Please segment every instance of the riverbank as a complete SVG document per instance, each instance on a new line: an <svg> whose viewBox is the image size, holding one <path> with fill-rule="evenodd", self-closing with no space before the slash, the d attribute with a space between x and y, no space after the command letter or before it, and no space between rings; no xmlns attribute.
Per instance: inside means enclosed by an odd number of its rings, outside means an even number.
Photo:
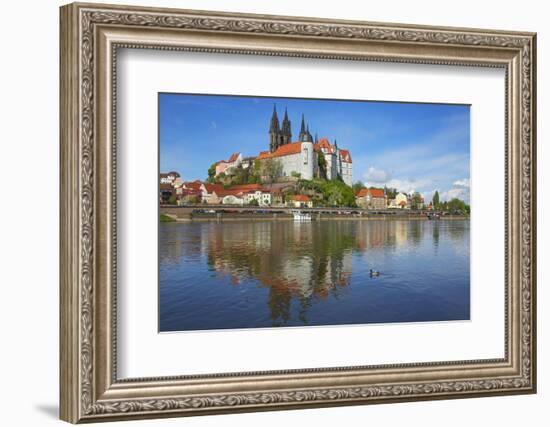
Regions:
<svg viewBox="0 0 550 427"><path fill-rule="evenodd" d="M214 222L237 221L294 221L294 216L290 214L280 213L258 213L254 214L242 213L221 213L203 214L192 213L179 216L172 214L161 214L172 219L172 221L160 221L163 222ZM416 220L426 221L431 220L425 215L357 215L335 214L326 214L312 213L312 221L340 221L344 220L349 221L418 221ZM469 216L451 215L446 215L432 221L463 220L468 220Z"/></svg>

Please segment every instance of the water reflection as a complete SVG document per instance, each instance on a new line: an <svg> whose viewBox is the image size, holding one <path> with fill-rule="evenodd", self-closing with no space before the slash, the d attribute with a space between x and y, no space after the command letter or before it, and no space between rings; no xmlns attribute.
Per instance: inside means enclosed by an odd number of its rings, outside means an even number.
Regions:
<svg viewBox="0 0 550 427"><path fill-rule="evenodd" d="M281 221L169 224L160 224L160 306L161 330L212 329L316 324L367 323L372 321L435 320L469 317L469 221L354 221L329 220L304 223ZM430 307L434 295L419 295L417 283L441 280L442 276L433 263L448 260L445 280L461 288L460 301L448 300L454 311L437 313ZM411 306L401 310L393 303L410 304L411 297L419 304L411 313ZM368 268L373 266L382 271L380 278L372 279L368 276ZM449 273L448 266L456 265L457 269ZM428 310L421 309L423 299ZM401 286L410 287L395 292Z"/></svg>

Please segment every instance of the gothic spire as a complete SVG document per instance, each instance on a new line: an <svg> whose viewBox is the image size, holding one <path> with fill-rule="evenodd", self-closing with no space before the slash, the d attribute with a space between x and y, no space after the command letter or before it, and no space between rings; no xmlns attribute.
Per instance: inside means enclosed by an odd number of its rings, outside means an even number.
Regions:
<svg viewBox="0 0 550 427"><path fill-rule="evenodd" d="M305 120L303 112L302 115L302 119L301 124L300 135L305 134L306 130L305 125Z"/></svg>
<svg viewBox="0 0 550 427"><path fill-rule="evenodd" d="M287 109L285 107L285 113L284 118L282 124L281 130L282 144L287 144L291 142L291 123L288 117Z"/></svg>
<svg viewBox="0 0 550 427"><path fill-rule="evenodd" d="M303 113L302 112L302 116L301 127L299 137L299 141L303 142L307 140L307 136L308 132L306 129L305 118Z"/></svg>
<svg viewBox="0 0 550 427"><path fill-rule="evenodd" d="M275 151L280 145L282 136L281 135L281 130L279 126L279 122L276 110L276 105L274 104L270 127L269 132L269 146L271 152Z"/></svg>
<svg viewBox="0 0 550 427"><path fill-rule="evenodd" d="M276 109L276 105L274 103L273 109L273 113L272 115L270 128L269 133L278 133L280 130L279 126L279 122Z"/></svg>

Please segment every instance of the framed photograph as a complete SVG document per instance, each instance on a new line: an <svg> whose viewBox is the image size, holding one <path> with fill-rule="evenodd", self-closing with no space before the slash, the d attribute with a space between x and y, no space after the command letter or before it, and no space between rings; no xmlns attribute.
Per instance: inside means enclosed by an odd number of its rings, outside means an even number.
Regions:
<svg viewBox="0 0 550 427"><path fill-rule="evenodd" d="M61 7L61 215L60 352L61 418L71 423L529 393L536 392L536 257L535 34L515 32L88 4L73 4Z"/></svg>

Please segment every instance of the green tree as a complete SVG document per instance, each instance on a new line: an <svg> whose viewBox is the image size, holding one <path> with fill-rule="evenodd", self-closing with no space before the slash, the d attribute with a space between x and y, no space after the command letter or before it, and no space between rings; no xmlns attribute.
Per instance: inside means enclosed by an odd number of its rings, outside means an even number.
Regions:
<svg viewBox="0 0 550 427"><path fill-rule="evenodd" d="M422 203L422 197L419 192L414 192L411 202L412 206L410 207L414 210L416 210L420 209L420 207Z"/></svg>
<svg viewBox="0 0 550 427"><path fill-rule="evenodd" d="M266 182L266 183L271 184L277 181L278 178L282 176L283 166L281 162L277 159L270 158L262 162L262 175Z"/></svg>
<svg viewBox="0 0 550 427"><path fill-rule="evenodd" d="M432 202L433 208L437 210L440 209L440 197L438 191L436 190L433 197Z"/></svg>
<svg viewBox="0 0 550 427"><path fill-rule="evenodd" d="M394 199L396 196L398 192L396 188L389 188L385 186L384 188L386 196L387 196L388 200L390 199Z"/></svg>
<svg viewBox="0 0 550 427"><path fill-rule="evenodd" d="M356 181L352 186L354 193L358 193L361 189L365 188L365 187L364 183L360 181Z"/></svg>
<svg viewBox="0 0 550 427"><path fill-rule="evenodd" d="M208 172L208 182L212 183L216 182L216 163L214 163L209 167Z"/></svg>
<svg viewBox="0 0 550 427"><path fill-rule="evenodd" d="M319 151L317 156L318 162L319 177L325 179L327 179L327 164L326 159L323 152Z"/></svg>
<svg viewBox="0 0 550 427"><path fill-rule="evenodd" d="M259 206L259 204L258 200L254 198L249 201L249 205L252 206Z"/></svg>
<svg viewBox="0 0 550 427"><path fill-rule="evenodd" d="M466 203L464 201L457 198L454 198L447 202L447 210L452 213L460 213L462 214L467 213Z"/></svg>

